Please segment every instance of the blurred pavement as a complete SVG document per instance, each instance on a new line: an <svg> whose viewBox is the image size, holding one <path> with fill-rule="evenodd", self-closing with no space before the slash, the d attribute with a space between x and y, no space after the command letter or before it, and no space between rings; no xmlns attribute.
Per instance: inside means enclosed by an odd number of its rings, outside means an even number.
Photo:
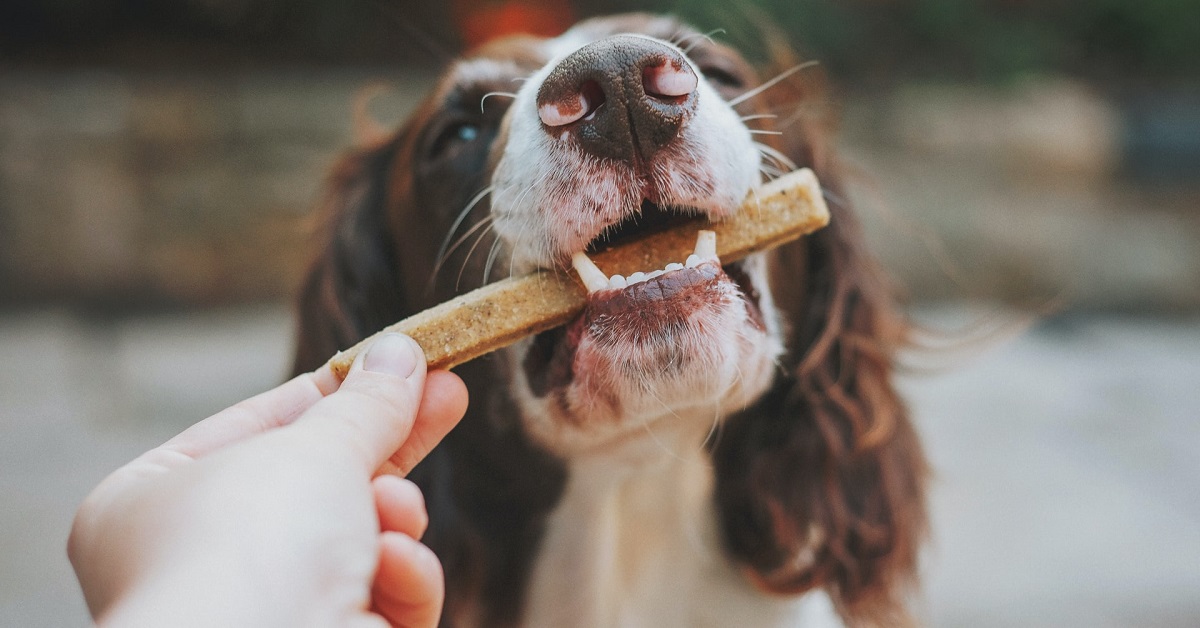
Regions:
<svg viewBox="0 0 1200 628"><path fill-rule="evenodd" d="M1183 627L1200 625L1200 391L1200 318L1164 318L1058 317L1000 345L909 357L915 365L939 364L937 373L905 375L903 383L936 470L933 492L935 531L926 569L926 611L931 627ZM108 471L202 417L277 382L285 372L291 343L291 321L287 308L268 306L194 313L150 314L104 319L57 309L0 314L0 531L0 625L30 627L83 625L87 616L65 557L64 544L75 505ZM937 329L954 329L978 319L980 312L948 307L920 310L921 319Z"/></svg>

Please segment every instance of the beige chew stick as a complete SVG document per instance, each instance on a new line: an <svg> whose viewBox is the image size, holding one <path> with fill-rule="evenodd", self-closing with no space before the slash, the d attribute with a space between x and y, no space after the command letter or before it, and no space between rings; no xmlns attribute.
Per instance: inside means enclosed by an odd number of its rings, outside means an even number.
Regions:
<svg viewBox="0 0 1200 628"><path fill-rule="evenodd" d="M495 282L397 322L330 359L329 365L339 378L344 378L356 356L376 336L393 331L409 335L423 348L430 369L451 368L534 334L567 323L584 309L587 291L574 275L545 270ZM816 231L827 224L830 216L815 175L808 169L799 169L753 190L735 216L717 223L698 218L663 232L654 233L589 256L606 275L623 274L659 268L672 261L682 261L692 252L698 230L707 229L716 232L717 252L722 263L729 263Z"/></svg>

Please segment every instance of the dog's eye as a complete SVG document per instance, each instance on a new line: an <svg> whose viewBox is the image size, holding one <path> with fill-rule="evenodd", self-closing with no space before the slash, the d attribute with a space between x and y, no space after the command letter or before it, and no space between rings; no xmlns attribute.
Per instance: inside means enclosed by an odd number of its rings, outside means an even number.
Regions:
<svg viewBox="0 0 1200 628"><path fill-rule="evenodd" d="M467 142L472 141L477 137L479 129L474 125L465 124L457 126L457 139L460 141Z"/></svg>
<svg viewBox="0 0 1200 628"><path fill-rule="evenodd" d="M726 69L710 65L705 65L700 68L702 73L706 79L717 87L726 87L738 89L745 87L745 82L731 71Z"/></svg>
<svg viewBox="0 0 1200 628"><path fill-rule="evenodd" d="M447 124L438 134L431 146L431 157L436 158L444 155L458 147L472 142L479 138L481 131L480 127L477 123L468 121L460 121Z"/></svg>

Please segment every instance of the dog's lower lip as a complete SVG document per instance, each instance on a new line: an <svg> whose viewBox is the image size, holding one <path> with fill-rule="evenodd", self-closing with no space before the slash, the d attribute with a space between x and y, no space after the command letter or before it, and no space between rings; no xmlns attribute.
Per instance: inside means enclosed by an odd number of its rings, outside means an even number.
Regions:
<svg viewBox="0 0 1200 628"><path fill-rule="evenodd" d="M742 260L724 265L715 260L710 260L691 267L685 267L647 279L619 290L607 290L595 292L589 295L589 308L603 302L607 308L612 308L614 304L624 304L624 307L636 307L639 301L644 303L648 300L669 299L674 291L683 285L699 281L711 280L722 274L725 280L733 283L750 308L753 319L759 317L759 292L744 269ZM560 327L538 334L536 338L539 342L546 338L562 336L564 328ZM586 317L586 312L565 327L570 328Z"/></svg>
<svg viewBox="0 0 1200 628"><path fill-rule="evenodd" d="M605 320L615 320L629 315L657 310L663 305L671 312L673 302L677 314L680 307L687 308L679 299L694 298L698 289L732 282L746 303L752 324L760 329L764 328L758 301L758 292L743 268L743 262L734 262L724 266L711 260L696 267L669 273L621 290L607 290L590 294L585 312L567 324L536 335L522 363L533 394L544 397L550 390L564 386L573 380L576 351L582 340L592 334L592 325ZM666 328L658 330L653 329L657 317L642 318L643 339L669 330L672 324L662 321ZM622 336L622 342L638 342L634 337Z"/></svg>

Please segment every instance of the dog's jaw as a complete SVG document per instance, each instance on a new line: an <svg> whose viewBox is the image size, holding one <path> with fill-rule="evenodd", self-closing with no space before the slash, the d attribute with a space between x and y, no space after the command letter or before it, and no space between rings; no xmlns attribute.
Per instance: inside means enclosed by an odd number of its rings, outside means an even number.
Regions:
<svg viewBox="0 0 1200 628"><path fill-rule="evenodd" d="M583 314L565 328L521 343L507 351L515 394L529 434L553 451L569 456L646 434L660 421L685 417L698 424L683 446L696 449L722 416L745 407L769 387L783 347L762 258L753 258L726 272L717 259L622 289L595 291ZM597 157L582 150L566 133L549 133L539 118L536 101L539 87L561 60L583 45L609 34L576 29L544 44L549 61L523 85L510 106L496 151L492 198L494 226L512 272L563 266L565 261L648 201L662 207L680 207L716 219L731 215L760 178L761 158L750 133L737 114L705 80L696 85L696 111L677 136L651 160L637 165ZM672 44L653 40L680 53Z"/></svg>
<svg viewBox="0 0 1200 628"><path fill-rule="evenodd" d="M524 341L508 351L514 389L528 433L555 451L568 456L608 447L625 440L654 434L659 422L689 422L697 429L682 430L683 438L669 448L696 451L723 416L747 406L768 387L775 374L777 357L782 353L780 326L768 291L763 291L754 304L716 262L709 262L696 267L692 276L677 286L644 285L672 281L669 275L644 282L615 295L602 293L590 299L584 314L560 331ZM739 281L764 281L765 259L756 256L739 265ZM638 290L669 294L638 295Z"/></svg>

